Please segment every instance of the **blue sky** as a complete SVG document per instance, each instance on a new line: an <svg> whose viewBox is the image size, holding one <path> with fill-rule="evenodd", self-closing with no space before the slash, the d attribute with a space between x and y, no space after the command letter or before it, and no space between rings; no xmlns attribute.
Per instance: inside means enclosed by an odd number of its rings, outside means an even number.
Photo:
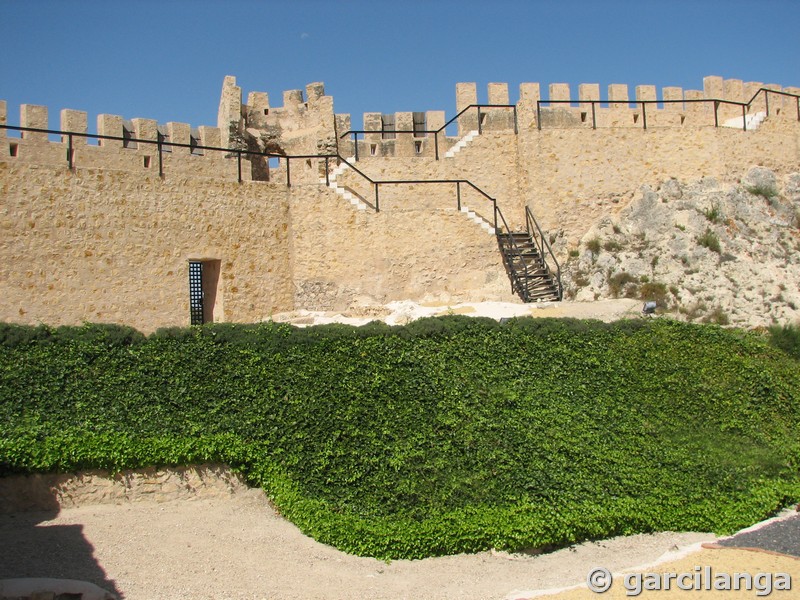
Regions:
<svg viewBox="0 0 800 600"><path fill-rule="evenodd" d="M20 103L43 104L50 108L50 127L57 127L61 107L88 111L91 132L99 113L187 122L194 126L215 124L221 84L225 74L235 75L244 92L267 91L272 106L281 106L283 90L303 89L308 82L323 81L338 113L353 113L353 126L360 126L362 112L445 110L449 118L455 113L455 84L460 81L478 82L479 101L485 101L487 82L509 82L512 103L517 99L519 82L570 83L575 97L578 83L600 83L603 97L609 83L646 84L700 90L706 74L800 87L800 0L562 0L558 1L490 0L392 0L260 0L129 0L0 0L3 47L0 53L0 98L8 101L9 123L18 124Z"/></svg>

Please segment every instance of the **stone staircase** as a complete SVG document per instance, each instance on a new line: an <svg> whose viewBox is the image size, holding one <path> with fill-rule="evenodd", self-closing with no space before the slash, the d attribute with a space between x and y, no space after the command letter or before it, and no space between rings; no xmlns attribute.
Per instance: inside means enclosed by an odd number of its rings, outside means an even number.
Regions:
<svg viewBox="0 0 800 600"><path fill-rule="evenodd" d="M536 243L527 231L519 232L502 233L497 235L498 243L507 270L512 284L512 291L518 295L524 302L542 302L557 301L561 299L558 285L555 278L542 257Z"/></svg>
<svg viewBox="0 0 800 600"><path fill-rule="evenodd" d="M460 212L465 214L467 217L469 219L481 227L485 231L490 234L494 235L496 232L495 228L492 223L491 223L484 218L473 211L466 206L462 204Z"/></svg>
<svg viewBox="0 0 800 600"><path fill-rule="evenodd" d="M324 177L319 180L321 184L326 185L336 193L346 200L358 210L363 211L368 208L367 204L359 197L345 186L337 183L337 178L343 174L349 167L348 162L342 162L332 170L327 181ZM356 157L350 157L347 161L354 161Z"/></svg>
<svg viewBox="0 0 800 600"><path fill-rule="evenodd" d="M475 139L479 134L478 130L474 130L469 132L445 153L445 158L452 158L459 152Z"/></svg>
<svg viewBox="0 0 800 600"><path fill-rule="evenodd" d="M757 129L766 118L766 112L761 111L756 113L746 115L746 119L745 122L747 131L752 131ZM736 118L729 119L723 122L722 126L731 128L742 129L743 125L742 117L734 117Z"/></svg>

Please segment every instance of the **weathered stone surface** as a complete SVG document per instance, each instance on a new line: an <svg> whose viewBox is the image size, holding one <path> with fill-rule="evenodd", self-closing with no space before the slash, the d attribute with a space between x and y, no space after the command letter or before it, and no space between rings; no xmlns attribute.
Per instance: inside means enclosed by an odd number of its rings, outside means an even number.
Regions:
<svg viewBox="0 0 800 600"><path fill-rule="evenodd" d="M747 190L754 191L759 195L763 195L769 197L776 196L778 193L777 176L770 170L763 167L754 167L747 172L742 182Z"/></svg>
<svg viewBox="0 0 800 600"><path fill-rule="evenodd" d="M88 471L75 474L41 474L0 477L0 514L34 511L56 511L62 508L99 504L146 501L160 502L230 495L247 487L242 479L223 465L200 465L157 470L153 468L125 471L113 476L106 471Z"/></svg>
<svg viewBox="0 0 800 600"><path fill-rule="evenodd" d="M688 183L670 179L657 193L644 186L639 197L619 213L612 224L603 219L584 236L582 247L597 238L602 249L597 255L587 251L567 262L564 268L568 296L586 300L629 294L657 294L661 309L668 309L674 317L690 320L706 320L743 326L765 326L777 322L794 322L800 317L800 251L796 239L799 226L800 197L789 195L789 183L800 181L800 173L786 176L786 193L767 198L749 191L748 185L766 185L777 181L771 170L760 168L750 170L740 185L723 185L710 178ZM712 239L718 240L718 250L705 244ZM613 280L622 281L630 281L623 287L614 287Z"/></svg>
<svg viewBox="0 0 800 600"><path fill-rule="evenodd" d="M64 144L30 136L4 141L0 154L0 179L4 203L0 226L0 290L3 294L0 319L30 323L124 322L146 330L188 323L187 260L217 260L219 277L215 320L251 321L296 308L347 307L357 295L375 299L507 299L508 284L494 239L457 212L455 184L380 185L381 213L359 212L323 185L326 160L313 158L286 160L285 155L354 154L351 138L339 139L350 127L350 115L334 115L332 99L318 83L301 90L286 92L283 107L270 107L265 93L251 92L245 106L234 77L224 79L217 127L199 127L202 144L227 150L169 152L158 158L155 143L126 149L120 140L75 148L75 172L67 173ZM511 130L508 109L485 109L486 130L451 157L443 156L460 138L445 135L384 140L378 112L365 116L366 133L359 143L359 169L374 180L468 180L484 193L461 184L462 203L492 223L495 199L512 230L524 226L525 206L530 206L561 261L590 234L656 237L668 232L662 250L708 266L716 253L697 247L696 238L706 230L705 212L717 208L723 254L744 238L758 240L749 252L758 256L764 247L792 258L791 242L781 232L798 220L796 203L800 196L798 124L789 106L770 100L771 116L754 132L713 127L713 110L708 102L647 108L648 130L643 129L644 110L629 107L628 85L609 88L610 106L589 107L585 101L599 97L598 84L579 85L583 105L544 109L541 124L535 121L540 84L522 84L517 109L519 134ZM336 182L371 203L376 199L375 185L347 170ZM97 132L122 136L123 117L99 115ZM457 107L478 103L476 84L457 84ZM24 107L21 124L46 124L46 107ZM752 95L759 84L722 83L725 96ZM155 141L157 123L137 118L135 135ZM718 93L718 79L704 81L707 91L685 91L686 99L708 100L707 93ZM460 119L461 134L477 129L476 109ZM189 124L167 124L170 139L185 140ZM284 155L271 166L265 157L229 152L227 148ZM507 96L506 84L491 84L488 96L494 102ZM445 123L442 111L427 111L429 129ZM69 127L83 128L79 111L64 111ZM409 130L411 112L396 113L398 128ZM637 99L652 98L651 86L638 86ZM681 88L665 88L665 97L683 99ZM569 97L561 87L553 86L550 99ZM596 263L612 268L602 253ZM326 167L330 174L338 162L332 158ZM660 272L661 256L650 277ZM433 160L437 142L441 160Z"/></svg>

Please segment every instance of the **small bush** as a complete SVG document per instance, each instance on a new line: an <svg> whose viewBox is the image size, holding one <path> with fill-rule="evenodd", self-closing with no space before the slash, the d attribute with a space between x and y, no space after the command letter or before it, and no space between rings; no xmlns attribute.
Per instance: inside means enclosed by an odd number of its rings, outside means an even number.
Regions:
<svg viewBox="0 0 800 600"><path fill-rule="evenodd" d="M718 236L709 228L707 228L704 234L697 238L697 243L701 246L708 248L710 250L719 254L721 250L720 242Z"/></svg>
<svg viewBox="0 0 800 600"><path fill-rule="evenodd" d="M623 245L618 242L614 240L607 240L603 245L604 249L609 252L617 252L623 249Z"/></svg>
<svg viewBox="0 0 800 600"><path fill-rule="evenodd" d="M687 321L691 322L701 317L707 311L707 307L705 303L701 301L698 301L688 306L679 308L679 312L686 317Z"/></svg>
<svg viewBox="0 0 800 600"><path fill-rule="evenodd" d="M636 279L629 273L623 271L612 275L608 279L609 291L614 298L619 298L623 293L626 287L630 284L636 283Z"/></svg>
<svg viewBox="0 0 800 600"><path fill-rule="evenodd" d="M642 285L639 290L639 298L644 301L655 301L658 306L665 308L669 305L669 298L666 284L655 282L647 282Z"/></svg>
<svg viewBox="0 0 800 600"><path fill-rule="evenodd" d="M787 324L782 326L778 325L773 326L768 329L769 335L769 343L775 347L780 349L789 355L796 359L800 359L800 326L796 325Z"/></svg>
<svg viewBox="0 0 800 600"><path fill-rule="evenodd" d="M778 191L774 185L766 183L758 185L751 185L746 187L746 190L750 193L754 195L760 196L768 200L778 195Z"/></svg>
<svg viewBox="0 0 800 600"><path fill-rule="evenodd" d="M579 288L585 287L590 284L590 280L586 274L581 273L576 275L573 281L576 287Z"/></svg>
<svg viewBox="0 0 800 600"><path fill-rule="evenodd" d="M712 204L710 208L703 211L703 213L708 221L712 223L718 223L721 217L721 213L718 204Z"/></svg>
<svg viewBox="0 0 800 600"><path fill-rule="evenodd" d="M731 322L728 316L721 307L717 306L702 319L702 323L711 323L723 326L727 325Z"/></svg>
<svg viewBox="0 0 800 600"><path fill-rule="evenodd" d="M577 249L572 249L570 250L569 251L569 257L571 258L575 258L579 256L580 255L580 251Z"/></svg>
<svg viewBox="0 0 800 600"><path fill-rule="evenodd" d="M601 247L601 242L599 238L596 237L586 242L586 248L591 252L596 255L600 253Z"/></svg>

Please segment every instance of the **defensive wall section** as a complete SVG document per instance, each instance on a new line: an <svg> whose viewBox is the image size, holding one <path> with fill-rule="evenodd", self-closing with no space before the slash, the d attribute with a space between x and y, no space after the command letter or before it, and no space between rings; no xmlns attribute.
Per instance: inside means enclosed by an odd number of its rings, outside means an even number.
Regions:
<svg viewBox="0 0 800 600"><path fill-rule="evenodd" d="M524 206L532 208L562 259L599 217L621 210L644 183L655 186L669 178L738 180L751 165L764 165L780 174L799 170L800 162L800 89L705 77L703 91L664 87L658 100L654 86L638 86L631 98L627 86L611 85L604 99L597 84L580 85L576 99L566 84L551 84L545 100L538 84L521 84L518 102L510 104L507 84L489 84L488 102L479 105L475 83L456 85L457 116L448 123L444 111L364 114L362 129L355 131L350 115L337 114L321 83L283 93L283 106L271 107L267 93L251 92L245 102L233 76L224 78L216 128L100 114L92 134L85 111L61 110L59 132L50 131L47 107L22 105L18 126L9 124L6 102L0 102L0 184L2 203L0 290L3 296L0 320L26 323L75 324L86 321L126 323L148 332L163 326L187 325L201 302L202 321L253 322L293 309L341 310L408 298L445 304L469 300L514 300L496 240L481 224L494 226L493 202L497 203L512 229L524 222ZM191 264L202 264L201 293L190 291ZM479 216L471 221L459 208L468 208Z"/></svg>

